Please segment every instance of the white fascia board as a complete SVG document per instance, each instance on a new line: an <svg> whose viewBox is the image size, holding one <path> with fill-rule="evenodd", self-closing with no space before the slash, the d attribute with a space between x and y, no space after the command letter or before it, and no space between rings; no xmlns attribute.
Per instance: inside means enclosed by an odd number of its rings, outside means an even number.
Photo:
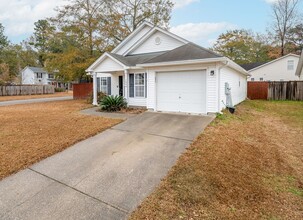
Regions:
<svg viewBox="0 0 303 220"><path fill-rule="evenodd" d="M124 53L123 56L125 56L132 52L133 51L141 45L153 34L157 31L161 32L181 42L185 44L189 43L190 42L170 32L158 27L154 27L144 36L140 39Z"/></svg>
<svg viewBox="0 0 303 220"><path fill-rule="evenodd" d="M111 51L111 53L115 53L122 47L135 35L140 31L146 26L148 26L152 28L153 28L153 25L150 23L145 21L129 35L116 47Z"/></svg>
<svg viewBox="0 0 303 220"><path fill-rule="evenodd" d="M106 52L103 55L95 61L87 70L86 68L86 72L89 73L86 75L91 75L94 70L95 66L97 66L99 64L107 57L111 59L117 63L122 66L123 69L128 69L129 67L125 65L116 59Z"/></svg>
<svg viewBox="0 0 303 220"><path fill-rule="evenodd" d="M226 61L226 58L222 57L224 58L215 58L203 59L191 60L173 61L167 62L153 63L139 64L136 66L141 67L155 67L164 66L179 65L196 64L202 63L206 63L221 62Z"/></svg>

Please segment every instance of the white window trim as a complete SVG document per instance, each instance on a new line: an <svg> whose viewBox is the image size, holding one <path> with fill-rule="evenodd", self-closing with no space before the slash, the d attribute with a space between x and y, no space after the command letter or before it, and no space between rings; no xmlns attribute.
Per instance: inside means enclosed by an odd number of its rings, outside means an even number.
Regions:
<svg viewBox="0 0 303 220"><path fill-rule="evenodd" d="M106 93L107 95L108 91L108 81L107 77L100 77L100 92ZM102 80L105 80L106 84L102 84L102 82L105 82ZM102 88L106 90L104 92L102 89Z"/></svg>
<svg viewBox="0 0 303 220"><path fill-rule="evenodd" d="M146 81L145 77L145 73L134 73L134 98L146 99L144 98L146 97L145 90L146 90L145 85L146 84L145 79ZM143 85L137 85L136 84L136 75L143 75L143 80L144 78L143 82ZM136 87L141 87L143 86L143 96L137 96L136 93Z"/></svg>
<svg viewBox="0 0 303 220"><path fill-rule="evenodd" d="M287 70L289 71L293 71L295 68L295 64L294 60L288 60L287 63ZM291 65L290 63L291 61ZM292 68L289 68L290 67Z"/></svg>

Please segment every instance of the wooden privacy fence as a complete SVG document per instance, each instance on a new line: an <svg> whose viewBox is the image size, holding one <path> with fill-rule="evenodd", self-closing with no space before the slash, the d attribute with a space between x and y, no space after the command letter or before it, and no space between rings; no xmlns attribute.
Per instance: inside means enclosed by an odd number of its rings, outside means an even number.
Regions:
<svg viewBox="0 0 303 220"><path fill-rule="evenodd" d="M258 99L267 100L284 100L303 101L303 81L291 81L285 82L287 81L283 82L248 82L248 98L252 100Z"/></svg>
<svg viewBox="0 0 303 220"><path fill-rule="evenodd" d="M93 83L82 83L78 84L73 84L73 98L76 99L85 99L89 97L93 92Z"/></svg>
<svg viewBox="0 0 303 220"><path fill-rule="evenodd" d="M51 94L55 93L54 86L52 85L12 85L8 86L0 86L0 96L9 96L28 95L47 94Z"/></svg>

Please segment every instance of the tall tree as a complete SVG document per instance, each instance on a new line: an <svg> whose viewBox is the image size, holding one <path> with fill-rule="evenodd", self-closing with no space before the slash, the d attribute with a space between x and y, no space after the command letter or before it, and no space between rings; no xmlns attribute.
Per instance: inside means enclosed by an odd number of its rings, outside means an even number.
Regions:
<svg viewBox="0 0 303 220"><path fill-rule="evenodd" d="M171 16L172 9L174 5L171 0L115 0L110 3L109 9L110 8L109 12L113 19L113 24L110 24L109 27L113 35L118 42L122 41L126 36L137 28L142 22L147 21L151 23L156 26L159 26L165 28L169 28L169 23ZM118 18L118 22L116 21Z"/></svg>
<svg viewBox="0 0 303 220"><path fill-rule="evenodd" d="M8 46L9 42L7 38L8 37L4 35L4 27L0 22L0 49L2 49L7 46Z"/></svg>
<svg viewBox="0 0 303 220"><path fill-rule="evenodd" d="M285 55L285 49L287 41L287 34L288 36L290 30L295 27L298 23L298 8L300 0L278 0L272 4L272 9L273 21L271 29L274 35L277 39L280 49L280 55L283 56Z"/></svg>
<svg viewBox="0 0 303 220"><path fill-rule="evenodd" d="M293 45L293 49L290 51L288 52L297 53L295 54L300 54L303 48L303 24L299 24L292 28L290 29L287 35L287 42L292 45Z"/></svg>
<svg viewBox="0 0 303 220"><path fill-rule="evenodd" d="M53 28L48 21L49 20L38 20L38 21L34 23L35 27L34 29L34 33L30 40L29 44L33 46L37 51L38 55L38 59L40 66L44 67L45 66L45 62L48 50L48 42L51 38L51 34L54 30L54 26Z"/></svg>
<svg viewBox="0 0 303 220"><path fill-rule="evenodd" d="M232 30L225 33L221 34L214 45L212 49L217 52L227 57L228 57L234 61L239 64L243 64L257 62L262 62L267 61L270 59L268 55L268 46L264 43L263 36L259 35L254 35L251 31L245 30Z"/></svg>

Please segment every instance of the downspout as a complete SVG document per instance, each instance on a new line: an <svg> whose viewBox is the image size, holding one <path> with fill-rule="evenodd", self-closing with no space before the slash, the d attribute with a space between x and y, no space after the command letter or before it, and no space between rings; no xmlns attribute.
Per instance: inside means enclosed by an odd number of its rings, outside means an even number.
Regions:
<svg viewBox="0 0 303 220"><path fill-rule="evenodd" d="M218 69L218 112L221 113L222 113L221 110L220 106L221 104L221 100L220 102L221 98L220 90L221 82L221 78L220 80L221 74L221 70L229 65L229 61L227 60L226 60L224 65L220 66Z"/></svg>

